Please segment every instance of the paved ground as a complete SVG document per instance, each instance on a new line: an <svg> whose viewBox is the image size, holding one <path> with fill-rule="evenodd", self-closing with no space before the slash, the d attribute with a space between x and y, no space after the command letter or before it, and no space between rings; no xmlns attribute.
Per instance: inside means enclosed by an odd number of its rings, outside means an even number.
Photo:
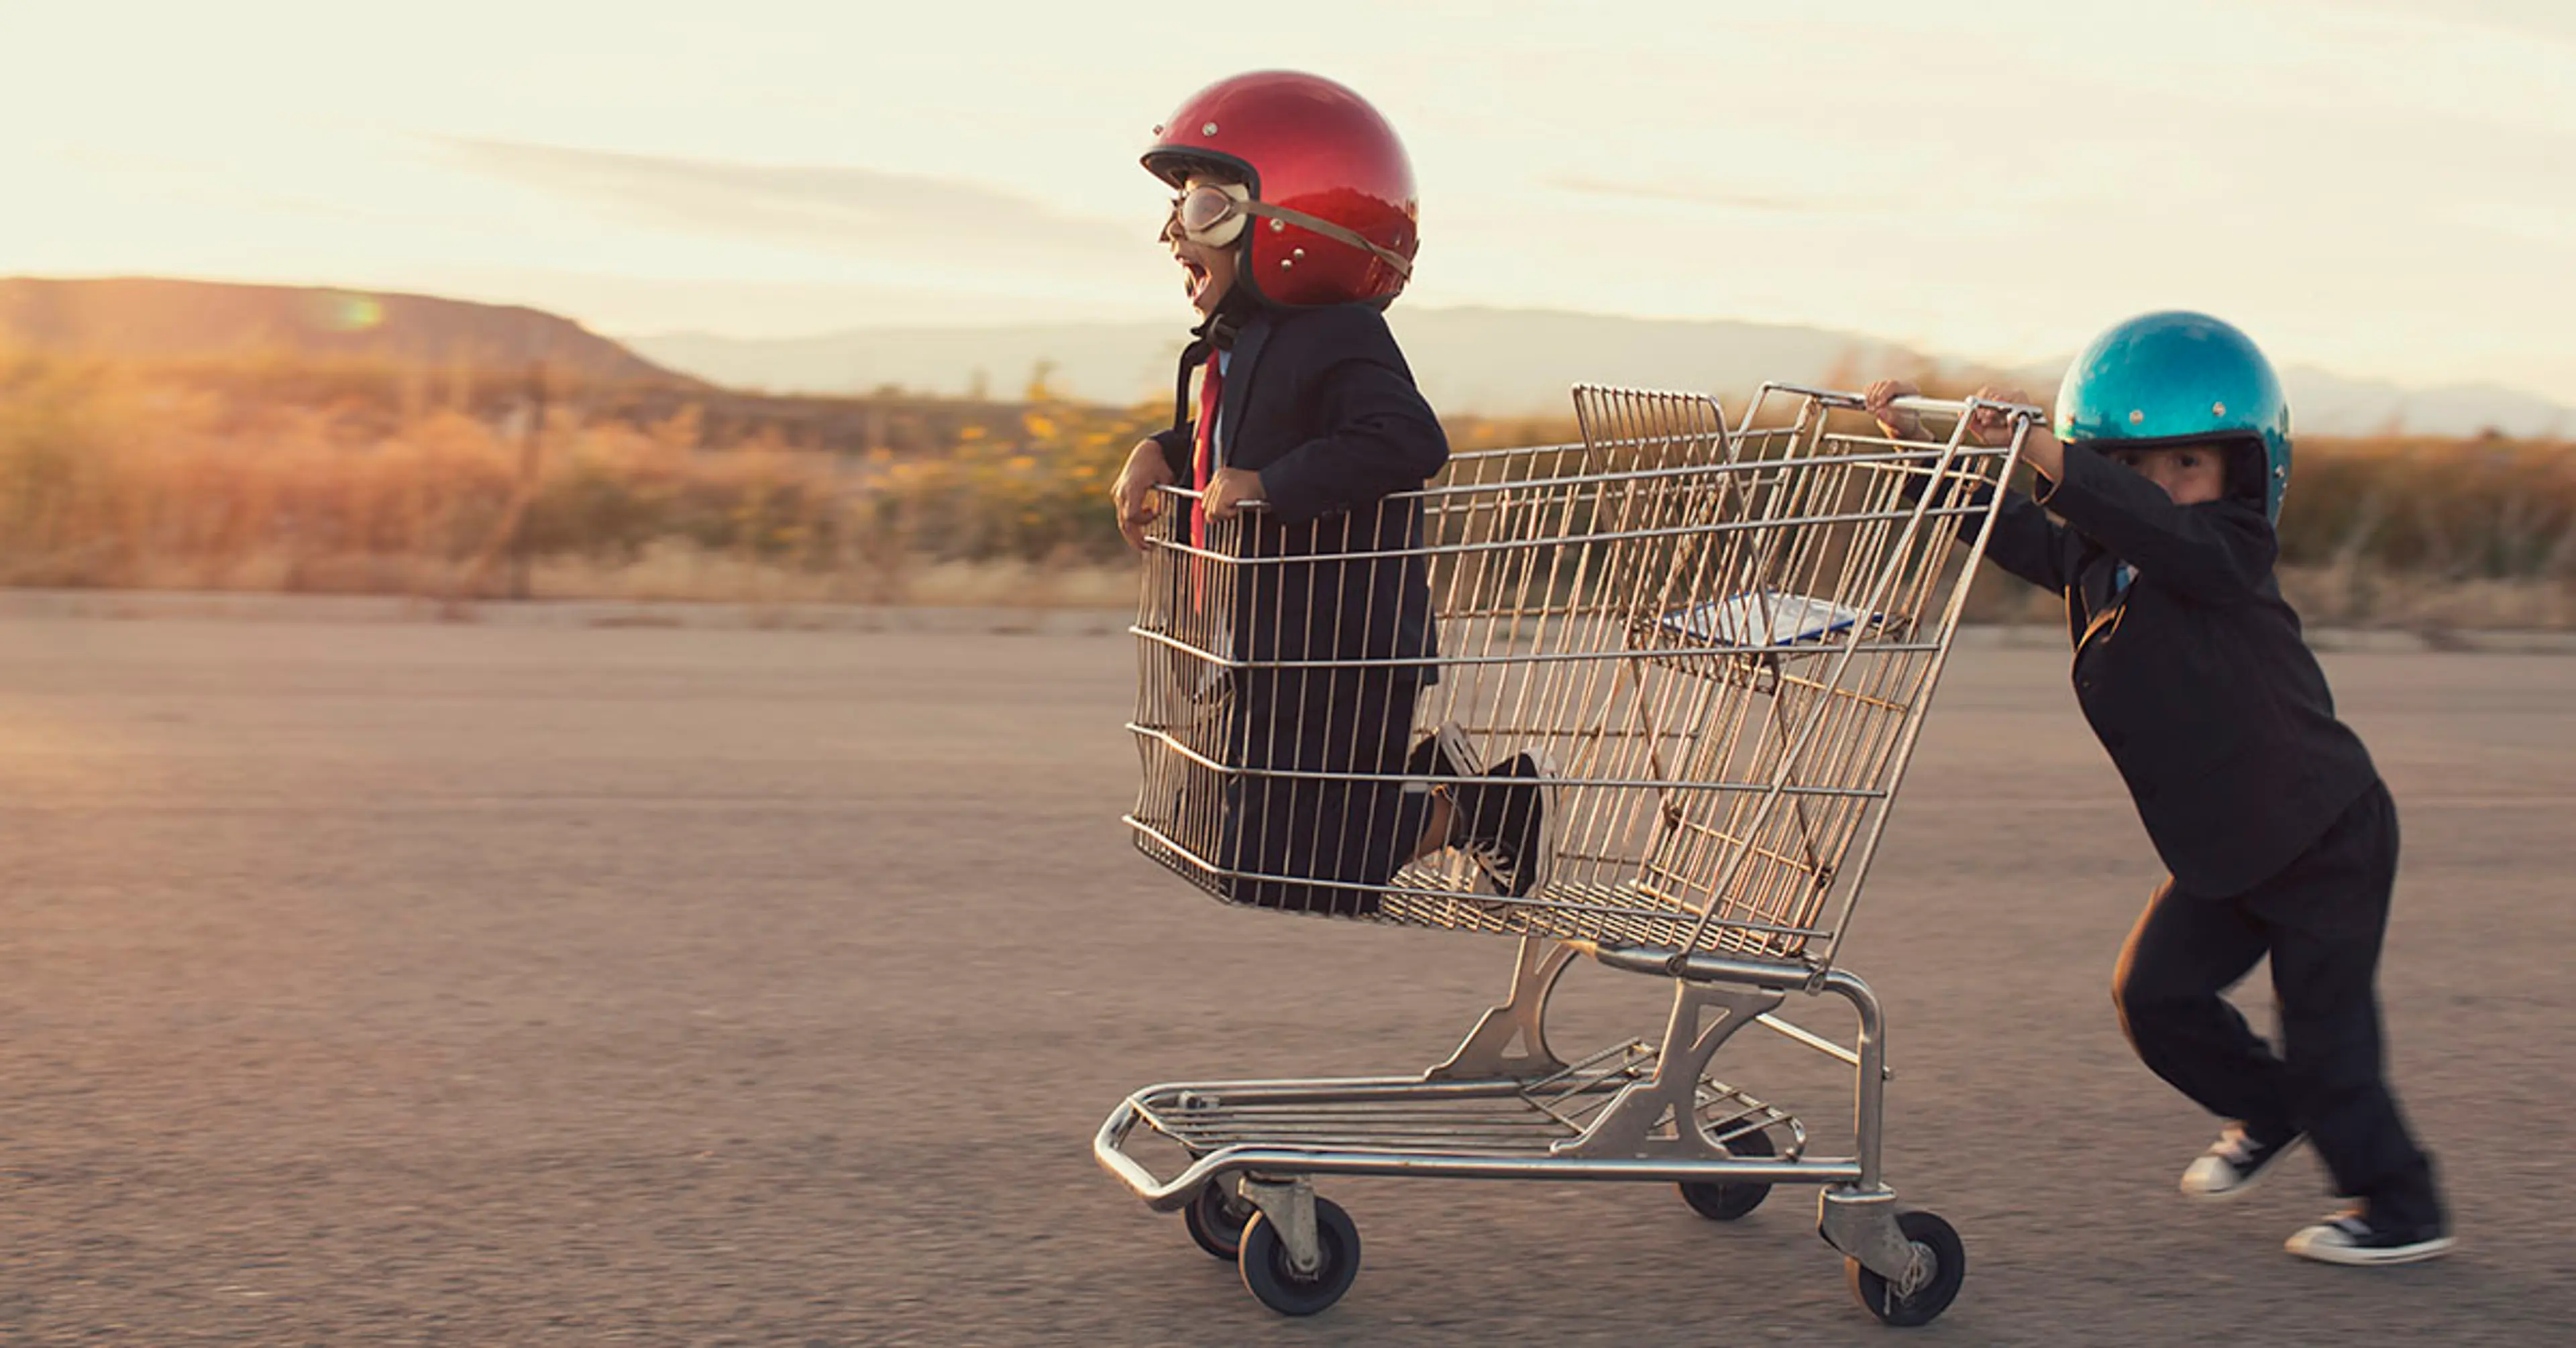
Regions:
<svg viewBox="0 0 2576 1348"><path fill-rule="evenodd" d="M1564 1344L1882 1343L1793 1193L1729 1229L1699 1221L1666 1188L1337 1183L1368 1242L1359 1286L1323 1318L1282 1322L1091 1164L1089 1136L1123 1091L1177 1075L1409 1070L1441 1054L1502 979L1507 943L1233 913L1193 897L1131 856L1116 828L1134 761L1119 732L1131 656L1113 637L0 619L0 1343ZM2576 663L2510 656L2340 655L2330 672L2395 787L2410 832L2386 990L2405 1100L2445 1164L2464 1247L2449 1263L2371 1274L2295 1264L2277 1242L2321 1207L2312 1160L2237 1208L2187 1210L2170 1183L2210 1128L2126 1058L2103 992L2110 960L2154 870L2109 769L2080 730L2054 653L1979 649L1954 669L1847 961L1879 986L1893 1027L1892 1179L1965 1232L1973 1271L1956 1309L1909 1341L1962 1344L2563 1343L2576 1314L2570 1103L2576 1096L2576 906L2564 871L2576 778ZM1659 999L1649 981L1584 967L1569 980L1566 1039L1651 1029ZM1831 1125L1845 1098L1826 1062L1775 1043L1748 1053L1741 1075Z"/></svg>

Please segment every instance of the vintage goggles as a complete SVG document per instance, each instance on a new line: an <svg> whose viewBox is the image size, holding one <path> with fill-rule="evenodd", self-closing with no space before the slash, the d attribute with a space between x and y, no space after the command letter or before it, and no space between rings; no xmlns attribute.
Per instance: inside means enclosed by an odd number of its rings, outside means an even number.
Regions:
<svg viewBox="0 0 2576 1348"><path fill-rule="evenodd" d="M1301 212L1236 195L1221 186L1202 183L1190 187L1175 196L1163 236L1167 238L1176 232L1192 242L1215 248L1231 243L1241 232L1241 222L1251 218L1269 219L1274 230L1292 225L1369 253L1409 280L1410 262L1405 257L1344 226Z"/></svg>

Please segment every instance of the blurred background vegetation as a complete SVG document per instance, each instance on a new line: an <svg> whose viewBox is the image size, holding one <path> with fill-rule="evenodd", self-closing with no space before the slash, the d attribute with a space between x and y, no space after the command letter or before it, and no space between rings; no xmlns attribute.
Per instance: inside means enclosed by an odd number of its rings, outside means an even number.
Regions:
<svg viewBox="0 0 2576 1348"><path fill-rule="evenodd" d="M1119 604L1132 596L1131 563L1110 521L1106 491L1134 441L1168 421L1168 407L1102 408L1055 397L1041 368L1013 401L939 400L890 391L858 398L769 397L707 389L323 358L150 362L0 354L0 585L403 594L454 600L524 596L890 603ZM2285 586L2312 624L2413 627L2576 627L2576 446L2550 442L2396 436L2303 441L2283 526ZM1462 419L1449 423L1459 449L1572 440L1571 421ZM1972 616L1985 621L2054 621L2054 599L1990 574L1975 593Z"/></svg>

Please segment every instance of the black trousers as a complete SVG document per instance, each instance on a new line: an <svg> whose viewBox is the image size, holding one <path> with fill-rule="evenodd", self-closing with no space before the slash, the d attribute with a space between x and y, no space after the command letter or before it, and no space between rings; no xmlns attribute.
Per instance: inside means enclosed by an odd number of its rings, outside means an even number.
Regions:
<svg viewBox="0 0 2576 1348"><path fill-rule="evenodd" d="M1272 775L1290 773L1394 775L1405 773L1421 677L1419 669L1253 669L1239 673L1229 725L1230 761L1242 769L1228 784L1219 863L1239 877L1228 881L1226 897L1235 902L1289 910L1364 917L1378 910L1378 890L1413 852L1427 823L1433 799L1424 789L1406 790L1402 783Z"/></svg>
<svg viewBox="0 0 2576 1348"><path fill-rule="evenodd" d="M2375 981L2397 865L2399 838L2394 804L2383 784L2374 784L2290 867L2243 894L2220 898L2187 891L2169 878L2152 898L2126 945L2113 985L2124 1029L2142 1061L2160 1077L2217 1116L2240 1121L2259 1140L2276 1141L2302 1131L2312 1139L2340 1195L2366 1201L2374 1216L2396 1224L2438 1223L2442 1218L2428 1156L2414 1143L2387 1086ZM2278 1056L2222 996L2268 952L2279 1006L2281 1051Z"/></svg>

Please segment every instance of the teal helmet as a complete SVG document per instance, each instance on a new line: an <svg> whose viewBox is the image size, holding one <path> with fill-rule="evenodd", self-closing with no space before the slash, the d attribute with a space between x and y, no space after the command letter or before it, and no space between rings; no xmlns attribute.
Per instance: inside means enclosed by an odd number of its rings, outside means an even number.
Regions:
<svg viewBox="0 0 2576 1348"><path fill-rule="evenodd" d="M2098 335L2069 366L2056 400L2055 430L2061 441L2143 448L2222 440L2244 441L2248 451L2230 459L2229 491L2259 498L2268 517L2276 521L2290 475L2292 454L2291 413L2277 376L2259 348L2238 329L2216 318L2194 312L2166 311L2131 318Z"/></svg>

